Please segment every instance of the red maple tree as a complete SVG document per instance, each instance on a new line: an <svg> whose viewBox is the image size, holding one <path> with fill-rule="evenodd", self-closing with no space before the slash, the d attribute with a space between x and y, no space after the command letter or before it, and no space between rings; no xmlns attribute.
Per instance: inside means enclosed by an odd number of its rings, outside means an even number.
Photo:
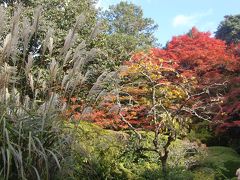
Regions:
<svg viewBox="0 0 240 180"><path fill-rule="evenodd" d="M212 119L219 124L217 128L217 132L225 132L232 128L240 127L239 123L240 117L240 79L239 75L240 71L240 45L232 44L227 46L225 42L215 38L208 32L200 32L194 27L187 34L174 37L172 39L167 45L166 49L160 49L156 48L151 50L156 59L160 58L172 60L173 62L177 63L177 70L188 77L193 77L197 79L198 83L197 85L200 90L207 86L215 84L225 83L225 89L221 91L214 89L210 92L212 96L215 92L215 99L221 94L221 99L218 99L220 103L212 109L217 114ZM240 131L239 129L238 135L240 138Z"/></svg>

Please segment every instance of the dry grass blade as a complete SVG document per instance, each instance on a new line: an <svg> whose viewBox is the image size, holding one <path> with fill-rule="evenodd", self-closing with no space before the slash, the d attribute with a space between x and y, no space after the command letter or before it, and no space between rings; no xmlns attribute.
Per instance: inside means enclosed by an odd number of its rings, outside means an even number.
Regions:
<svg viewBox="0 0 240 180"><path fill-rule="evenodd" d="M33 166L32 167L34 170L37 177L37 180L41 180L38 170Z"/></svg>
<svg viewBox="0 0 240 180"><path fill-rule="evenodd" d="M32 147L31 149L32 137L32 132L29 132L28 141L28 158L31 159L31 155Z"/></svg>
<svg viewBox="0 0 240 180"><path fill-rule="evenodd" d="M53 157L59 169L61 170L61 166L59 161L57 157L53 151L47 149L47 153L48 151Z"/></svg>
<svg viewBox="0 0 240 180"><path fill-rule="evenodd" d="M6 178L6 168L7 162L5 150L2 146L1 148L1 151L3 163L3 166L1 171L0 174L1 176L3 173L3 177Z"/></svg>
<svg viewBox="0 0 240 180"><path fill-rule="evenodd" d="M11 162L11 155L9 149L6 149L7 161L7 169L6 173L7 171L6 175L6 179L9 179L10 172Z"/></svg>
<svg viewBox="0 0 240 180"><path fill-rule="evenodd" d="M46 153L45 148L44 149L43 145L39 139L40 138L34 137L34 140L37 142L41 149L39 152L41 154L44 159L46 172L46 178L49 179L49 170L48 172L49 167L48 162L48 158L46 157L48 157Z"/></svg>

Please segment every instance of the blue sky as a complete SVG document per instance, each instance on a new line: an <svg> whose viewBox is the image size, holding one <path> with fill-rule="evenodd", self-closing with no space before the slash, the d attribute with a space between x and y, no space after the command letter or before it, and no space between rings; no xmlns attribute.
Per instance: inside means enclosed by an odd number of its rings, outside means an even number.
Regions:
<svg viewBox="0 0 240 180"><path fill-rule="evenodd" d="M215 32L218 25L223 19L225 15L231 15L240 14L240 0L128 0L128 1L141 6L144 12L144 16L152 18L160 26L155 34L158 39L159 43L163 45L175 35L179 35L188 32L191 27L195 26L202 31L206 31ZM122 0L99 0L97 6L102 8L107 9L109 5L115 4L120 2Z"/></svg>

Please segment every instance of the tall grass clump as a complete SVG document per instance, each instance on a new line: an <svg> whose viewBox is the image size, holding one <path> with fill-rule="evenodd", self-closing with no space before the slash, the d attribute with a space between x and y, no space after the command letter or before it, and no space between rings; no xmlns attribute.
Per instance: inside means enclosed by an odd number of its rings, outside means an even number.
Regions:
<svg viewBox="0 0 240 180"><path fill-rule="evenodd" d="M93 62L98 52L97 49L87 48L87 43L96 31L96 27L94 27L89 39L78 44L78 33L85 20L84 13L77 17L75 23L68 33L63 41L62 47L54 47L54 29L46 26L47 22L41 22L42 7L37 7L33 14L26 12L24 8L20 5L14 6L14 13L9 13L8 8L0 7L0 21L1 25L0 30L0 128L0 179L52 179L66 171L65 162L67 158L71 157L71 147L72 137L67 128L62 115L68 105L68 99L74 95L82 92L78 90L90 79L92 73L88 70L87 66ZM67 99L67 101L62 101L62 99Z"/></svg>

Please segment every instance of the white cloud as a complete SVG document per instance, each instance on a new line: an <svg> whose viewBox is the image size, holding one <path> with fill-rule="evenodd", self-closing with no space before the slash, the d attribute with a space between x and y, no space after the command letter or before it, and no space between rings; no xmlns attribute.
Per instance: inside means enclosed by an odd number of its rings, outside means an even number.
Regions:
<svg viewBox="0 0 240 180"><path fill-rule="evenodd" d="M211 10L213 9L209 9L208 11L201 13L197 13L190 15L186 15L180 14L174 17L172 22L172 26L175 27L184 26L186 27L190 27L195 25L204 17L211 15L213 11Z"/></svg>
<svg viewBox="0 0 240 180"><path fill-rule="evenodd" d="M195 23L195 18L194 16L178 15L173 19L173 24L172 22L173 27L184 26L189 26Z"/></svg>

